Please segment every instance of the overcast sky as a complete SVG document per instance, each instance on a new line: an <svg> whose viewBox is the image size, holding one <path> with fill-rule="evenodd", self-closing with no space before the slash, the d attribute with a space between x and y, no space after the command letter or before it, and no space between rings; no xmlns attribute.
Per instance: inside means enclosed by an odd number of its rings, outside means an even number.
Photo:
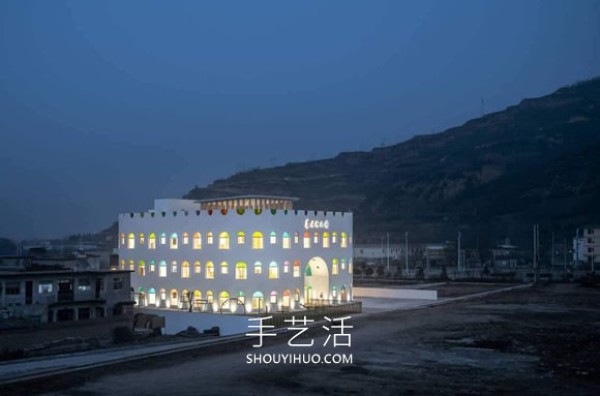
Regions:
<svg viewBox="0 0 600 396"><path fill-rule="evenodd" d="M417 134L437 132L479 116L482 96L486 112L500 110L527 97L542 96L560 87L600 74L600 1L365 1L51 1L1 0L0 11L0 235L12 238L61 236L72 233L95 232L110 225L121 212L149 209L155 197L179 197L196 185L202 186L241 170L330 157L344 151L369 150L380 145L400 142Z"/></svg>

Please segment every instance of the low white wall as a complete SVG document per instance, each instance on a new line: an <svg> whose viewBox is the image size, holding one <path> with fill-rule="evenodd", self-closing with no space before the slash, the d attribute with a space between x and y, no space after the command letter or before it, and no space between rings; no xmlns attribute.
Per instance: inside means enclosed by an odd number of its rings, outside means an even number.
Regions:
<svg viewBox="0 0 600 396"><path fill-rule="evenodd" d="M428 290L406 289L373 288L361 287L353 287L353 297L357 298L364 297L384 298L407 299L436 300L438 299L437 290Z"/></svg>
<svg viewBox="0 0 600 396"><path fill-rule="evenodd" d="M151 309L143 309L143 313L153 314L165 317L165 323L164 334L175 334L183 330L186 330L188 326L193 326L200 332L217 325L220 329L220 335L225 336L225 335L244 334L249 332L248 324L256 324L248 321L249 316L221 314L203 313L182 311Z"/></svg>

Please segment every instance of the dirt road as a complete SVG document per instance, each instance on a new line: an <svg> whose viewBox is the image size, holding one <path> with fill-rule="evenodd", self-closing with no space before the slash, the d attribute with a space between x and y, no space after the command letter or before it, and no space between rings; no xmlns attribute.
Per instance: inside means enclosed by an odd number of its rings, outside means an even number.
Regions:
<svg viewBox="0 0 600 396"><path fill-rule="evenodd" d="M266 340L264 348L251 348L252 339L245 344L149 360L83 377L76 375L48 385L60 388L45 394L60 395L218 395L230 394L253 395L323 395L372 394L393 395L406 394L469 395L492 394L563 395L600 395L600 291L582 288L576 285L550 285L501 294L482 299L414 311L375 314L349 320L352 347L322 347L328 333L320 327L312 330L304 340L313 339L315 346L308 348L291 348L287 343L289 337L282 335ZM352 354L353 364L247 364L247 353L274 354L305 353L317 354L336 353ZM44 387L25 390L36 394Z"/></svg>

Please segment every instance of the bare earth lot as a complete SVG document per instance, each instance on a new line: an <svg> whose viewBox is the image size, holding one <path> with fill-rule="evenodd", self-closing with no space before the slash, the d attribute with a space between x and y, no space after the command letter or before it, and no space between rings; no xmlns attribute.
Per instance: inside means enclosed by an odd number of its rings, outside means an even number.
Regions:
<svg viewBox="0 0 600 396"><path fill-rule="evenodd" d="M587 289L574 285L549 285L505 293L481 299L413 311L382 313L352 317L352 347L322 347L327 332L318 327L304 340L315 339L315 346L308 348L292 348L287 345L289 335L281 334L266 341L264 348L251 348L252 340L239 344L223 346L111 367L92 374L76 374L51 381L10 389L11 394L96 395L169 395L188 394L299 395L320 394L324 395L371 394L395 395L406 394L476 395L481 394L600 395L600 290ZM353 353L353 365L284 365L246 364L246 353Z"/></svg>

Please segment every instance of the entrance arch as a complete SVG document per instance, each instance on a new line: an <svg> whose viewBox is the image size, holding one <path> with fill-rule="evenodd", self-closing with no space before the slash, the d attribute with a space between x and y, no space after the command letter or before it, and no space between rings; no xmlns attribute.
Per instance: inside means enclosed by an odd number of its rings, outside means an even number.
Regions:
<svg viewBox="0 0 600 396"><path fill-rule="evenodd" d="M322 303L329 300L329 272L326 261L319 256L311 258L305 268L304 284L305 288L305 301L307 304Z"/></svg>

